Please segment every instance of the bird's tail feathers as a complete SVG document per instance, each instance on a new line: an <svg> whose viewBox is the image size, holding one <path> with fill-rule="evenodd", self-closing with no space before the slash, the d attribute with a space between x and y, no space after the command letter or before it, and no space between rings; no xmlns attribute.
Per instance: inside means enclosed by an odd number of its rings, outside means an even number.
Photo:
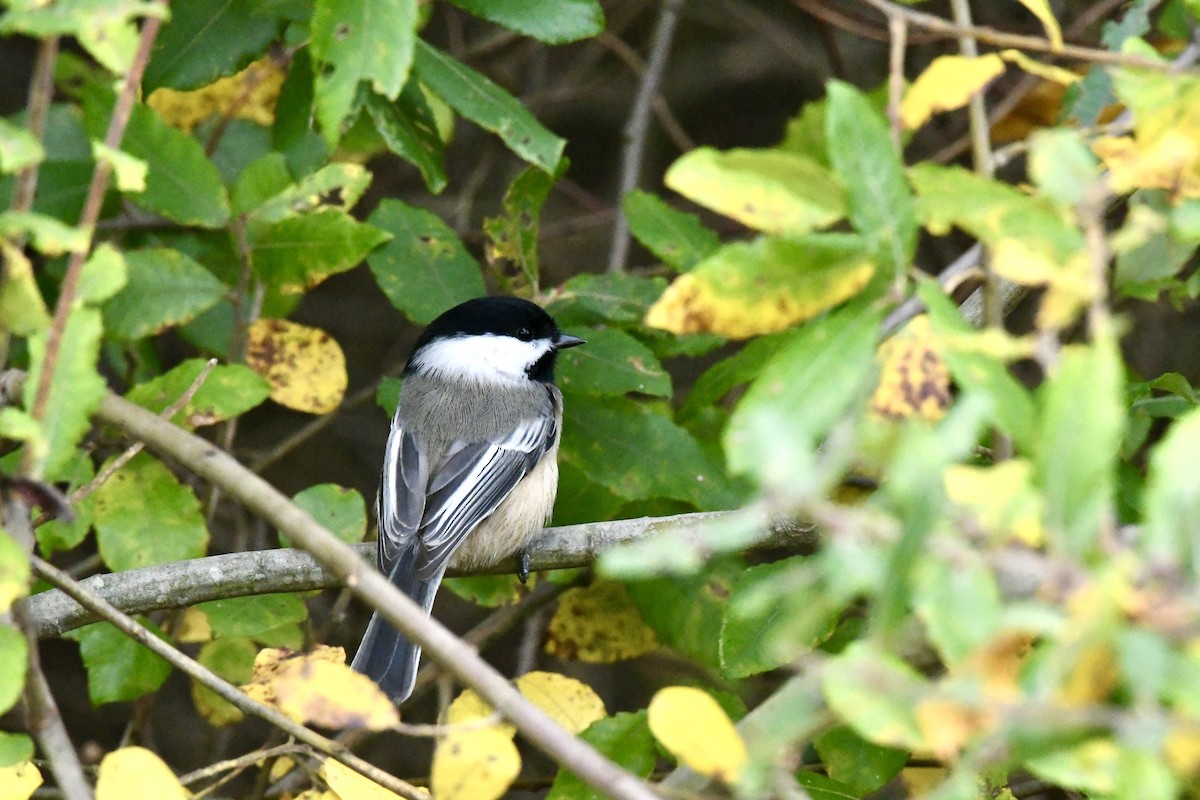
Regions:
<svg viewBox="0 0 1200 800"><path fill-rule="evenodd" d="M374 680L394 702L401 703L409 697L413 690L422 649L397 630L376 612L371 618L352 664L352 668ZM410 547L401 556L389 574L389 580L429 614L432 608L435 596L444 574L444 567L427 579L416 579L417 547Z"/></svg>

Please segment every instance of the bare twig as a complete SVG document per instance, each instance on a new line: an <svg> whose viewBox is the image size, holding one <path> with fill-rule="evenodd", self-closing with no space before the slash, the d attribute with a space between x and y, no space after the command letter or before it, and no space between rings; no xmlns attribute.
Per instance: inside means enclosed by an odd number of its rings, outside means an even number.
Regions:
<svg viewBox="0 0 1200 800"><path fill-rule="evenodd" d="M1057 47L1048 39L1035 36L1008 33L984 26L962 25L925 12L917 11L890 0L861 0L885 15L900 14L913 26L950 38L969 36L984 44L1004 48L1013 48L1034 52L1051 54L1061 57L1108 65L1143 68L1161 72L1196 74L1197 70L1138 55L1118 53L1100 49L1067 44Z"/></svg>
<svg viewBox="0 0 1200 800"><path fill-rule="evenodd" d="M30 560L35 573L126 634L245 713L259 717L300 741L334 758L356 771L406 798L420 800L424 795L414 787L362 760L337 743L297 723L277 710L252 699L230 683L156 636L135 620L117 609L65 573L35 556Z"/></svg>
<svg viewBox="0 0 1200 800"><path fill-rule="evenodd" d="M59 50L60 36L49 36L41 40L30 84L27 106L26 125L31 134L41 142L54 91L54 69ZM11 204L11 210L21 212L31 210L36 192L40 164L34 163L20 171L14 183Z"/></svg>
<svg viewBox="0 0 1200 800"><path fill-rule="evenodd" d="M696 146L694 140L687 134L682 125L661 94L656 92L652 100L652 110L659 125L677 147L684 152L692 149ZM609 50L640 79L644 78L646 65L635 50L620 38L605 31L597 36L594 41Z"/></svg>
<svg viewBox="0 0 1200 800"><path fill-rule="evenodd" d="M902 156L902 133L903 127L899 109L904 89L904 69L908 28L907 24L902 16L894 14L888 17L890 36L889 61L888 100L887 110L893 146Z"/></svg>
<svg viewBox="0 0 1200 800"><path fill-rule="evenodd" d="M624 146L620 180L615 204L619 207L624 196L637 187L644 153L649 114L665 69L676 25L684 4L684 0L663 0L662 6L649 56L623 136ZM625 270L630 244L630 235L628 223L623 214L619 214L615 220L607 270L612 273Z"/></svg>
<svg viewBox="0 0 1200 800"><path fill-rule="evenodd" d="M351 549L281 493L211 443L178 428L115 395L107 395L97 413L101 419L123 428L129 435L145 440L149 447L184 464L201 477L213 483L303 547L402 633L422 645L426 655L444 666L510 720L526 738L594 788L612 797L651 800L655 795L642 780L625 771L568 732L530 702L468 646L439 623L426 616L420 607Z"/></svg>
<svg viewBox="0 0 1200 800"><path fill-rule="evenodd" d="M185 786L225 773L229 773L225 778L197 794L210 791L230 777L235 776L244 770L254 766L267 759L288 755L312 753L312 748L303 744L291 743L268 748L261 748L236 758L223 760L178 777L179 783Z"/></svg>
<svg viewBox="0 0 1200 800"><path fill-rule="evenodd" d="M59 351L70 312L74 305L81 271L91 242L89 246L71 254L61 286L52 324L48 331L41 371L32 406L29 410L32 417L40 422L45 416ZM139 45L114 106L104 141L105 146L114 150L119 149L135 101L141 86L141 79L162 22L165 7L160 4L158 16L147 16L143 21ZM90 238L99 217L112 169L109 159L99 159L96 164L78 225ZM39 477L32 474L38 467L35 461L33 448L27 448L21 468L24 475Z"/></svg>
<svg viewBox="0 0 1200 800"><path fill-rule="evenodd" d="M37 741L66 800L90 800L94 794L86 779L78 756L71 742L55 700L41 666L37 635L23 605L19 603L12 608L12 618L23 633L27 644L27 670L22 696L27 727ZM17 497L1 497L0 520L7 532L27 554L32 553L35 543L28 505Z"/></svg>
<svg viewBox="0 0 1200 800"><path fill-rule="evenodd" d="M280 458L307 441L334 421L339 413L362 404L374 398L378 391L378 385L370 384L345 397L335 411L317 417L278 443L275 447L259 456L249 464L250 469L256 473L261 473Z"/></svg>

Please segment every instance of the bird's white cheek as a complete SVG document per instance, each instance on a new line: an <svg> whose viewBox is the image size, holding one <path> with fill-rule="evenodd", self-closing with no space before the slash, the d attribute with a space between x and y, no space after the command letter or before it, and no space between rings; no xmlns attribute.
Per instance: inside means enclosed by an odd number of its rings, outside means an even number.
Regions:
<svg viewBox="0 0 1200 800"><path fill-rule="evenodd" d="M425 346L415 358L415 366L426 371L435 372L446 378L503 384L517 384L526 380L526 371L550 349L550 343L544 340L525 342L508 336L480 335L458 337L437 341Z"/></svg>

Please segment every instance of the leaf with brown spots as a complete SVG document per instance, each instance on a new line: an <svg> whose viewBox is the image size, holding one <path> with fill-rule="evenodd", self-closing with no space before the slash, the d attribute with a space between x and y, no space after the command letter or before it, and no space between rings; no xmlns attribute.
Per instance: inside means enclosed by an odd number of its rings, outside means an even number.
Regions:
<svg viewBox="0 0 1200 800"><path fill-rule="evenodd" d="M300 411L317 414L329 413L337 408L345 392L348 381L344 355L340 346L326 331L279 319L260 319L249 326L246 364L268 380L271 398L281 405Z"/></svg>

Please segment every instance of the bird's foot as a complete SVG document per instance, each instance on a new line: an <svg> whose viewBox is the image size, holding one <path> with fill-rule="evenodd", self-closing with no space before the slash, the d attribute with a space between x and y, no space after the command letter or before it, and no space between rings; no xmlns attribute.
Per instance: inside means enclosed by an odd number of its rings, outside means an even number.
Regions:
<svg viewBox="0 0 1200 800"><path fill-rule="evenodd" d="M528 580L530 572L530 554L526 551L522 551L520 555L520 566L517 574L522 585L526 584Z"/></svg>

